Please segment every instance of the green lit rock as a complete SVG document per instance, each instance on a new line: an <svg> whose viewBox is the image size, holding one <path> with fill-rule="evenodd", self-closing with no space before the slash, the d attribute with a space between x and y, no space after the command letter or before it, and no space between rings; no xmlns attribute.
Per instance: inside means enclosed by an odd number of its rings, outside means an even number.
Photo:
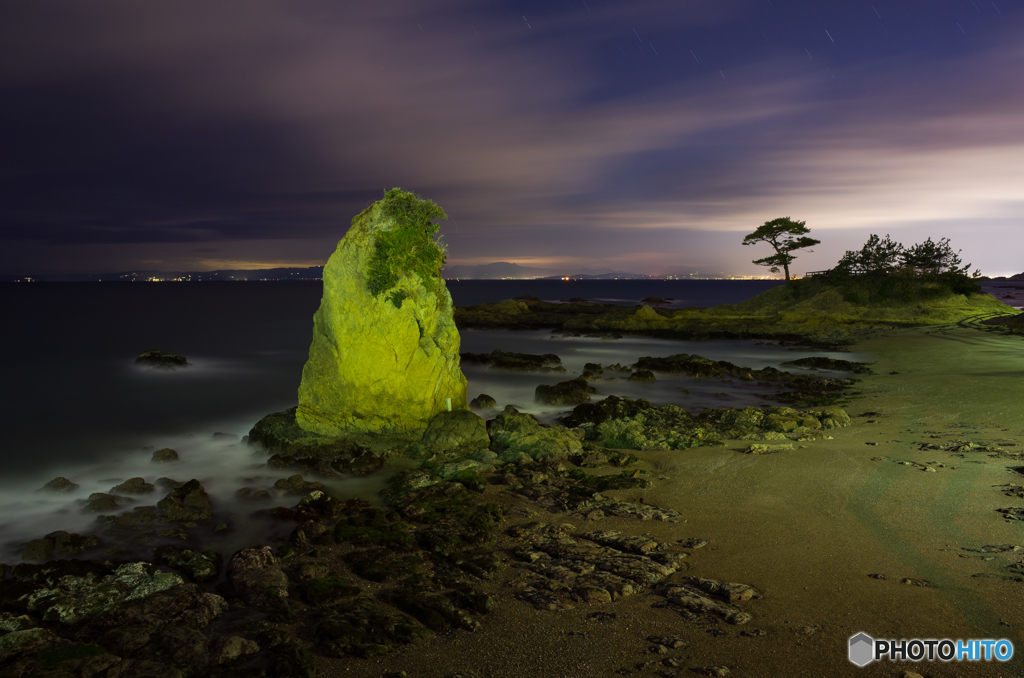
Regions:
<svg viewBox="0 0 1024 678"><path fill-rule="evenodd" d="M417 447L421 454L429 453L462 456L488 448L490 442L485 421L469 410L440 413L430 421Z"/></svg>
<svg viewBox="0 0 1024 678"><path fill-rule="evenodd" d="M296 421L303 431L334 438L365 434L391 434L417 441L435 414L468 409L465 378L461 372L459 354L460 338L452 317L452 301L439 272L445 253L433 238L432 220L446 215L434 204L396 189L355 217L324 269L322 303L314 318L313 339L302 377Z"/></svg>
<svg viewBox="0 0 1024 678"><path fill-rule="evenodd" d="M499 455L498 459L503 462L521 462L546 458L559 459L583 452L581 438L576 431L559 426L542 426L532 415L520 413L511 404L487 424L492 435L492 449Z"/></svg>

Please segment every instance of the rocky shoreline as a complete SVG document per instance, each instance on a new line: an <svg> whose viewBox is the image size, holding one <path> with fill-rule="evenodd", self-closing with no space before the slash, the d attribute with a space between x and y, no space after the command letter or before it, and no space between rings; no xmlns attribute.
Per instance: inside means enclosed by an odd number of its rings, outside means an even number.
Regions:
<svg viewBox="0 0 1024 678"><path fill-rule="evenodd" d="M613 397L577 407L567 420L571 427L544 426L509 406L489 421L487 431L470 430L480 418L453 413L405 452L418 460L417 468L395 474L380 506L331 496L317 479L379 469L389 458L349 442L328 449L322 440L305 447L286 437L293 427L257 425L245 443L277 450L302 449L306 457L274 453L266 467L291 473L273 486L298 497L294 507L255 511L278 526L283 539L225 555L203 546L215 535L229 530L200 482L134 478L90 497L80 511L98 513L94 534L50 533L25 545L22 564L3 568L0 659L1 676L319 676L315 656L365 658L390 653L434 633L476 629L495 604L484 584L498 581L511 595L538 610L554 611L608 603L649 591L684 618L745 625L751 616L735 605L759 595L751 586L705 578L675 576L686 571L692 551L707 543L697 537L660 541L611 529L579 530L559 517L599 524L608 520L680 522L678 512L622 497L624 491L650 488L655 482L635 454L607 447L609 425L641 427L630 441L634 449L720 443L712 436L761 440L813 440L851 421L841 409L810 415L787 408L715 410L699 420L679 411L655 424L653 414L679 409ZM129 498L157 495L157 485L167 494L154 505L114 514ZM514 502L525 502L551 518L525 521L507 513ZM118 559L118 555L150 545L153 557L142 561ZM43 489L57 494L75 485L58 477ZM267 491L245 486L237 495L257 502ZM174 450L159 450L153 462L175 458Z"/></svg>
<svg viewBox="0 0 1024 678"><path fill-rule="evenodd" d="M545 427L508 407L490 419L487 450L468 456L419 450L418 467L394 475L383 505L331 497L315 484L338 473L332 459L275 454L267 467L282 474L274 489L297 493L293 507L262 510L266 521L280 526L281 539L230 553L205 552L203 543L218 525L217 511L198 482L128 480L110 495L165 496L153 505L97 520L97 535L49 534L33 547L46 556L48 543L56 560L3 567L0 676L263 676L368 675L497 676L470 652L453 650L417 671L408 663L423 652L433 657L443 645L461 649L512 623L573 624L559 636L586 645L593 638L615 638L625 652L577 675L768 675L742 669L744 655L766 636L799 647L839 638L811 613L786 636L777 635L783 588L757 567L740 576L719 550L736 536L673 506L665 492L676 486L679 464L713 455L717 459L796 459L809 447L852 443L884 424L891 415L872 411L851 419L836 411L802 412L785 408L708 411L689 424L707 427L726 447L697 446L675 451L609 448L597 437L602 423L636 421L636 416L662 410L632 400L611 398L577 406L563 427ZM893 444L867 440L865 463L942 480L989 458L1019 466L1022 429L980 442L965 429L936 426L915 438L915 452L877 454ZM891 567L874 567L861 577L921 591L945 591L941 578ZM956 550L965 557L1011 565L1019 547L1006 538ZM1020 485L1006 481L992 495L991 523L1019 522L1011 505ZM155 547L151 560L120 560L110 549L139 538L179 542ZM1008 566L1001 573L975 567L963 576L1013 587L1022 576ZM868 399L876 399L881 384L903 378L868 374ZM715 642L736 658L713 661ZM57 493L71 483L64 478L48 489ZM630 622L656 613L651 622ZM883 359L876 372L894 364Z"/></svg>

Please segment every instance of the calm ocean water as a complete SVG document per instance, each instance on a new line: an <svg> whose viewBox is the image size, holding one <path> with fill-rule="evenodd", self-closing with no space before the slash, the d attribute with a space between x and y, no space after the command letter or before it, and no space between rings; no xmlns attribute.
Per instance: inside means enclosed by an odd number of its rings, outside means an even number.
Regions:
<svg viewBox="0 0 1024 678"><path fill-rule="evenodd" d="M320 303L320 282L247 283L7 283L0 285L0 316L5 320L0 342L4 355L0 492L0 554L14 552L18 544L56 529L87 529L93 517L79 514L78 505L91 492L106 491L125 478L141 475L151 482L164 474L180 480L199 477L216 501L243 514L252 508L233 505L234 490L243 485L267 487L281 474L267 476L263 458L229 437L212 437L217 432L243 436L262 415L293 406L310 341L313 314ZM618 341L553 337L548 332L464 331L462 351L487 352L493 349L558 353L570 371L580 370L584 362L633 363L639 356L696 353L754 367L774 365L801 355L776 346L756 346L754 342L678 342L631 336ZM576 297L633 305L646 296L674 297L678 306L702 306L741 301L769 288L775 283L728 281L452 281L448 283L457 306L528 294L554 301ZM600 393L649 398L657 404L672 402L698 413L705 406L745 406L759 401L741 386L665 379L652 386L621 381L597 383ZM551 420L558 413L532 403L532 391L539 382L553 383L573 375L502 375L467 366L470 398L483 392ZM150 348L173 350L186 356L194 366L170 373L136 368L134 357ZM34 491L56 474L68 477L83 486L71 496L51 497ZM167 467L149 464L152 449L166 446L179 450L183 461ZM370 478L338 489L360 495L373 494L384 480ZM281 505L295 501L281 496ZM728 397L713 394L729 390Z"/></svg>

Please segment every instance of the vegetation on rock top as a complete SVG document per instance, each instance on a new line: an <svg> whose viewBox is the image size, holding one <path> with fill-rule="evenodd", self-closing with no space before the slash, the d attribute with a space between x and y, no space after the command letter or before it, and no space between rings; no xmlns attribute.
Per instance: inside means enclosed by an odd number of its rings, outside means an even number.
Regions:
<svg viewBox="0 0 1024 678"><path fill-rule="evenodd" d="M437 292L440 269L446 260L445 247L433 237L440 227L432 220L448 218L444 211L431 200L421 200L419 196L396 187L385 193L381 208L381 215L386 219L392 220L394 224L391 228L381 230L376 233L375 248L366 273L370 293L376 296L389 292L397 286L402 275L413 274L418 276L428 291ZM399 309L408 293L402 290L396 290L387 297Z"/></svg>

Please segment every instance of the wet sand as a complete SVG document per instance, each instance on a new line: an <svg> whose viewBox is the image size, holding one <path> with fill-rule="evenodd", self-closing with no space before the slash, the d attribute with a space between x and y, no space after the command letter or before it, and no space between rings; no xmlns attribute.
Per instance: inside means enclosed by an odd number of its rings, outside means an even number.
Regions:
<svg viewBox="0 0 1024 678"><path fill-rule="evenodd" d="M794 450L763 456L743 454L746 445L734 440L725 447L640 454L655 483L654 488L606 493L677 510L687 521L676 524L612 519L589 522L551 514L494 487L487 492L507 507L511 523L533 520L576 523L583 530L612 529L669 540L696 537L710 542L690 555L689 575L751 584L765 597L738 605L754 616L747 626L688 621L670 609L650 607L662 598L647 592L609 603L553 612L538 611L513 597L509 583L523 574L510 566L485 586L497 599L496 611L481 618L480 630L435 635L425 642L380 659L320 660L326 676L378 677L402 670L411 678L440 678L463 672L480 678L562 676L657 676L666 671L697 676L690 668L723 665L736 677L902 676L907 669L927 677L1024 676L1024 582L970 575L1014 576L1006 566L1024 560L1024 553L980 553L962 550L994 544L1024 544L1024 522L1004 520L996 508L1024 505L996 485L1024 484L1024 477L1008 469L1024 462L982 451L921 450L922 443L948 445L956 440L1000 446L1008 452L1024 451L1024 340L967 328L909 329L868 340L852 348L874 356L876 375L863 377L860 396L846 409L855 418L851 427L829 432L835 439L794 443ZM1018 649L1013 662L876 662L859 669L847 661L847 638L862 631L876 638L1009 638ZM689 644L662 656L650 653L647 635L679 636ZM609 624L587 618L598 610L616 615ZM681 660L677 670L659 662L668 656ZM903 579L926 580L927 586L902 583ZM740 633L759 629L765 633L754 638Z"/></svg>

